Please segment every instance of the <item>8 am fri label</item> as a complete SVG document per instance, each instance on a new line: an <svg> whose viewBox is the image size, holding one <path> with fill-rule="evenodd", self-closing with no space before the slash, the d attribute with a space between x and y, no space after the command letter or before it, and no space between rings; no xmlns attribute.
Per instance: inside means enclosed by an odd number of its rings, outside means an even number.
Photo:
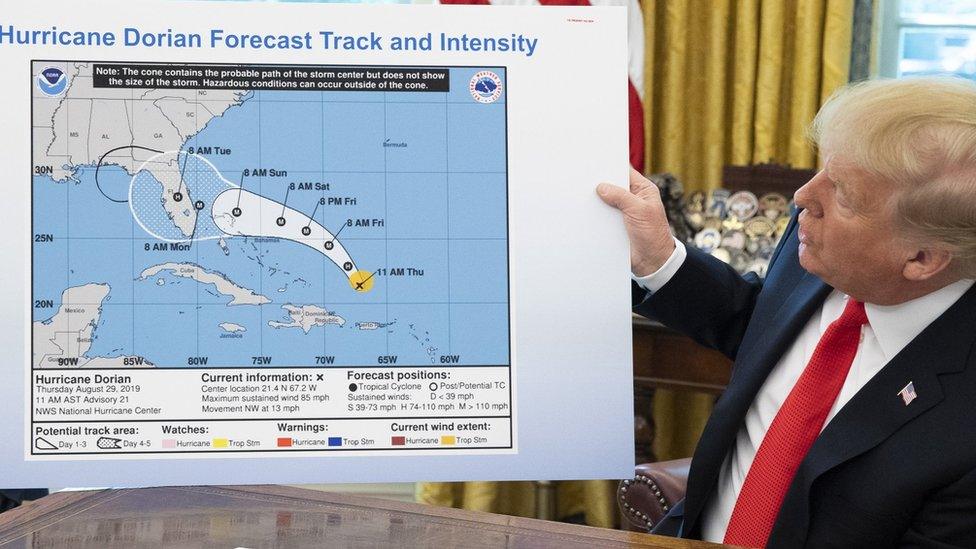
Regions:
<svg viewBox="0 0 976 549"><path fill-rule="evenodd" d="M289 453L297 451L338 450L381 450L512 449L509 373L508 367L468 367L444 369L429 368L283 369L229 368L213 369L49 370L32 372L31 457L67 455L133 454L256 451Z"/></svg>

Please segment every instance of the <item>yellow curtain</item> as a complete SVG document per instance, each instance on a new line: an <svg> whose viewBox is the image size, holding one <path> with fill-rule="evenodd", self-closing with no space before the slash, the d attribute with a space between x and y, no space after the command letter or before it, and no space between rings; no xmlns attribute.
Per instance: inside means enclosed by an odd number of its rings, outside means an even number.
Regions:
<svg viewBox="0 0 976 549"><path fill-rule="evenodd" d="M848 79L854 0L656 0L643 2L647 43L645 72L646 160L651 172L670 171L692 189L718 187L723 164L740 165L771 161L806 168L815 166L815 153L805 139L806 128L824 99Z"/></svg>
<svg viewBox="0 0 976 549"><path fill-rule="evenodd" d="M847 82L848 76L854 0L642 0L645 37L645 120L646 164L651 172L673 172L689 190L719 187L722 165L773 162L807 168L816 164L815 154L805 139L805 130L819 106L834 89ZM418 485L417 498L420 502L531 517L535 511L535 484L528 482L471 482L467 483L425 483ZM653 414L656 422L655 453L662 460L691 455L714 399L710 395L660 390L655 395ZM606 481L557 482L557 518L583 514L589 525L611 527L616 523L615 482Z"/></svg>
<svg viewBox="0 0 976 549"><path fill-rule="evenodd" d="M813 168L817 157L806 139L805 130L819 107L834 90L848 81L854 0L647 0L643 1L647 50L645 57L645 122L646 164L651 172L673 172L689 190L720 187L722 166L774 162L800 168ZM655 392L653 416L657 427L654 446L656 456L663 460L690 456L712 407L713 398L702 394L661 390Z"/></svg>

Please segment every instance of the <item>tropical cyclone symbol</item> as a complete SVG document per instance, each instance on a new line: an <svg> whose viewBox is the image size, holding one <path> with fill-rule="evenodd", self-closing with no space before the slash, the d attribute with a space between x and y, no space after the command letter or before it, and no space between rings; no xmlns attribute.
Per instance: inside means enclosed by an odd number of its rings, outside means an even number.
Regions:
<svg viewBox="0 0 976 549"><path fill-rule="evenodd" d="M348 252L330 231L306 214L274 200L246 190L224 178L212 163L205 158L182 151L158 153L140 166L130 183L128 204L135 220L146 232L160 240L177 243L216 239L231 236L279 238L308 246L329 258L347 277L352 288L361 292L370 291L373 280L369 272L359 270Z"/></svg>

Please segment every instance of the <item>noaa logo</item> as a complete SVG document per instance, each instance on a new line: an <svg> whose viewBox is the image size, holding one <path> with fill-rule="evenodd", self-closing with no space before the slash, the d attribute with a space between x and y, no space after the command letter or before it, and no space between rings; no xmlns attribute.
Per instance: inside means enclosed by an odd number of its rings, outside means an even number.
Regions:
<svg viewBox="0 0 976 549"><path fill-rule="evenodd" d="M478 102L487 104L495 101L501 96L503 88L501 79L493 72L489 71L482 71L473 75L469 83L469 90L473 98Z"/></svg>
<svg viewBox="0 0 976 549"><path fill-rule="evenodd" d="M56 67L47 67L40 72L36 78L37 86L40 91L46 95L51 96L57 96L64 92L67 86L68 79L66 74L60 69Z"/></svg>

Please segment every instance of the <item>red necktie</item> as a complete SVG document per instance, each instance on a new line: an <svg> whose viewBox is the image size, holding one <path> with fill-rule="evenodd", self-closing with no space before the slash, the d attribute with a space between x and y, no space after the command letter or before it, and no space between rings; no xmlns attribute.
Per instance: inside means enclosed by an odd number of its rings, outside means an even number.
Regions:
<svg viewBox="0 0 976 549"><path fill-rule="evenodd" d="M782 502L799 466L817 437L845 381L859 345L861 328L867 321L863 303L849 299L844 311L824 332L809 362L774 418L757 452L738 497L724 539L723 543L756 548L764 548L779 512Z"/></svg>

